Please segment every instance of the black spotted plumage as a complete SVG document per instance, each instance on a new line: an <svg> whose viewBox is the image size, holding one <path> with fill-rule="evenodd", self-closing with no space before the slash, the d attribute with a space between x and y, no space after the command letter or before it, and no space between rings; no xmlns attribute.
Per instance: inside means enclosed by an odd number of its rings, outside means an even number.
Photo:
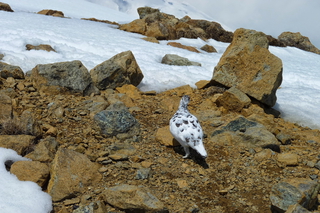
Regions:
<svg viewBox="0 0 320 213"><path fill-rule="evenodd" d="M203 132L200 124L197 118L188 111L187 107L190 100L190 96L184 95L181 100L179 107L177 111L170 120L170 130L175 139L182 145L186 153L184 158L188 157L190 153L188 148L190 147L196 150L203 158L207 157L207 153L204 147L202 139L203 139Z"/></svg>

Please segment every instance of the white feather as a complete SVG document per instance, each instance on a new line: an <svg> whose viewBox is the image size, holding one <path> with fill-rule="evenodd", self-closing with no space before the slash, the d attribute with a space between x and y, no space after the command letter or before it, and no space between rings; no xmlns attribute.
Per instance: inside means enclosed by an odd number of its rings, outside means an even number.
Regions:
<svg viewBox="0 0 320 213"><path fill-rule="evenodd" d="M184 149L186 153L184 158L188 157L190 153L188 148L190 147L197 151L201 156L205 158L207 157L207 153L204 147L203 142L203 132L200 124L197 118L188 111L187 107L191 97L184 95L181 100L179 107L177 111L170 120L170 132L174 137L181 145Z"/></svg>

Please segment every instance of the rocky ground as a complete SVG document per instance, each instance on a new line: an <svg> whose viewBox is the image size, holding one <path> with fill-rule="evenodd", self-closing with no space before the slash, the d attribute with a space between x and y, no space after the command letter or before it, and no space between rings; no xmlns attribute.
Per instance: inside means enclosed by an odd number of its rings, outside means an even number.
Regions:
<svg viewBox="0 0 320 213"><path fill-rule="evenodd" d="M210 88L204 89L193 89L188 86L178 88L157 94L153 92L141 93L133 87L124 87L113 90L102 91L100 95L85 97L81 95L48 95L39 93L33 88L32 83L27 79L11 81L2 79L1 91L11 97L14 112L17 117L26 110L32 113L40 128L37 137L27 150L20 154L29 156L43 139L54 138L58 143L59 149L64 148L81 153L98 164L99 172L102 176L101 180L93 182L81 191L58 202L54 202L54 212L70 212L100 200L105 206L96 208L103 212L129 212L117 208L118 204L112 205L106 201L105 188L117 186L124 184L145 186L170 212L271 212L271 203L270 198L271 188L276 184L287 179L305 178L317 180L320 171L316 168L319 157L319 131L302 127L265 113L263 108L253 103L239 112L233 112L217 106L216 101L223 89ZM165 146L161 144L165 137L171 137L165 133L157 136L158 129L165 128L177 108L182 94L189 94L191 98L189 109L193 114L197 115L202 125L206 137L204 141L209 157L204 161L194 153L190 159L182 159L183 153L181 147ZM105 137L94 126L94 120L87 103L103 101L108 105L118 100L122 101L140 124L140 135L125 139L126 135L119 137ZM232 136L225 134L220 135L218 140L211 136L214 131L229 123L240 115L263 124L281 142L279 150L274 151L232 140ZM53 160L43 162L50 167ZM46 181L43 187L46 192L48 186ZM120 154L111 150L123 150Z"/></svg>
<svg viewBox="0 0 320 213"><path fill-rule="evenodd" d="M198 81L196 90L187 85L160 93L151 92L141 92L136 88L144 76L130 51L120 53L89 71L78 61L38 65L27 76L19 67L0 62L0 147L9 148L32 160L8 164L6 168L21 180L34 181L52 196L53 212L66 213L70 212L77 213L127 212L131 213L168 212L220 212L287 212L320 212L318 199L320 188L318 181L320 167L319 140L320 131L301 126L283 120L277 111L270 108L276 101L275 93L282 81L282 61L267 51L271 39L262 33L239 28L235 33L224 32L222 38L231 43L215 69L211 83ZM177 110L181 97L186 94L192 98L188 109L198 117L205 134L204 142L209 157L204 160L194 151L189 159L183 159L184 152L171 135L168 127L170 119ZM141 33L148 36L154 26L167 26L171 35L153 35L152 39L168 39L175 35L188 38L199 37L207 38L220 25L202 20L192 20L187 17L181 20L150 8L141 8L140 19L120 27L129 32L133 24L165 21L166 25L149 24L150 29ZM208 26L206 31L197 28L203 25ZM31 45L26 48L40 48ZM1 52L0 60L6 54ZM45 50L49 47L42 45Z"/></svg>

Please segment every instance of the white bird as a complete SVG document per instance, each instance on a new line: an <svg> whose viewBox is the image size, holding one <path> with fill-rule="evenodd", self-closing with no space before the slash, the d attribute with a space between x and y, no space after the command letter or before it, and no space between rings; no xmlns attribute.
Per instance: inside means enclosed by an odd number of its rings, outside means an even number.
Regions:
<svg viewBox="0 0 320 213"><path fill-rule="evenodd" d="M200 124L197 118L188 111L187 106L190 101L190 97L188 95L184 95L181 100L179 107L177 111L170 120L170 132L174 137L181 145L183 147L186 154L183 158L187 158L190 154L189 147L190 147L197 151L203 158L207 158L207 153L204 147L203 142L203 132Z"/></svg>

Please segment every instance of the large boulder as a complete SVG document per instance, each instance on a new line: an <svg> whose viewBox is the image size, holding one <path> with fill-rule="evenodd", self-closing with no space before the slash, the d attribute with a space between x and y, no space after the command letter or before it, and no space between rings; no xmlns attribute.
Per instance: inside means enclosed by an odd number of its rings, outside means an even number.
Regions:
<svg viewBox="0 0 320 213"><path fill-rule="evenodd" d="M135 212L156 213L165 213L169 212L165 208L163 203L156 197L152 194L151 190L146 187L140 186L130 185L125 184L121 185L108 188L103 192L104 196L104 200L111 205L127 212Z"/></svg>
<svg viewBox="0 0 320 213"><path fill-rule="evenodd" d="M0 2L0 10L10 12L15 12L11 9L10 5L2 2Z"/></svg>
<svg viewBox="0 0 320 213"><path fill-rule="evenodd" d="M308 37L301 35L301 33L297 32L298 33L288 32L282 32L278 37L279 41L283 43L287 46L290 46L295 47L300 49L318 54L320 54L320 50L313 45L310 41Z"/></svg>
<svg viewBox="0 0 320 213"><path fill-rule="evenodd" d="M308 179L296 178L297 179L292 179L275 184L271 189L270 198L272 205L273 212L277 212L284 213L289 207L289 206L298 204L307 209L310 210L314 208L317 202L317 196L319 192L320 188L320 184L316 181Z"/></svg>
<svg viewBox="0 0 320 213"><path fill-rule="evenodd" d="M107 60L93 68L90 72L93 81L96 87L101 90L110 89L115 89L116 87L120 87L126 84L131 84L135 86L138 86L142 80L144 76L139 67L132 52L131 51L127 51L118 54L111 58L112 59Z"/></svg>
<svg viewBox="0 0 320 213"><path fill-rule="evenodd" d="M216 22L212 22L204 20L199 20L191 19L186 22L186 23L194 27L196 27L202 29L205 33L205 38L209 39L211 38L218 41L227 42L231 42L233 37L233 33L229 31L226 31L220 24Z"/></svg>
<svg viewBox="0 0 320 213"><path fill-rule="evenodd" d="M214 131L211 136L211 141L214 141L216 143L223 143L229 141L237 146L244 146L254 148L254 147L269 148L279 152L280 148L279 147L281 143L277 140L275 136L263 125L259 123L245 118L240 116Z"/></svg>
<svg viewBox="0 0 320 213"><path fill-rule="evenodd" d="M57 152L55 157L51 165L50 173L51 177L48 186L48 192L51 196L53 201L59 201L70 198L74 198L84 191L90 186L98 182L102 179L102 175L98 171L100 167L99 165L90 161L86 155L68 149L60 148Z"/></svg>
<svg viewBox="0 0 320 213"><path fill-rule="evenodd" d="M90 75L87 69L80 61L76 60L75 61L54 63L50 64L40 64L32 69L31 77L34 83L34 86L40 91L52 94L67 93L80 93L84 95L90 95L92 87L92 80Z"/></svg>
<svg viewBox="0 0 320 213"><path fill-rule="evenodd" d="M241 28L241 29L236 30L232 42L228 47L224 53L216 67L215 66L212 80L214 84L223 85L227 87L235 86L238 89L261 102L271 107L276 103L276 92L282 81L282 62L283 61L268 51L268 39L264 33Z"/></svg>
<svg viewBox="0 0 320 213"><path fill-rule="evenodd" d="M7 79L9 77L11 77L15 79L24 79L24 73L20 67L4 63L5 62L0 62L0 77Z"/></svg>

